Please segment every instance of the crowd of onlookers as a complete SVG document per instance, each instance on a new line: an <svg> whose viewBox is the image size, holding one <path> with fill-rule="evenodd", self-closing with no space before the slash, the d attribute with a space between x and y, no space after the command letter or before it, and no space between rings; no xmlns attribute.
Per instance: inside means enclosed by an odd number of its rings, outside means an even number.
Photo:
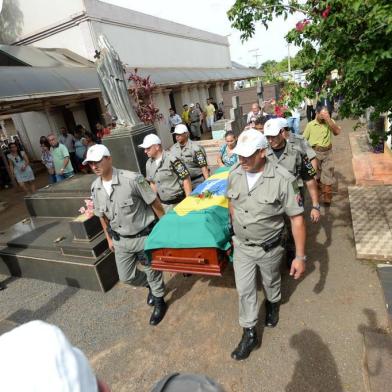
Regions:
<svg viewBox="0 0 392 392"><path fill-rule="evenodd" d="M173 137L173 142L176 143L174 132L175 126L181 123L186 125L190 134L191 140L201 140L201 133L211 132L211 128L214 122L224 118L223 103L222 101L219 105L211 97L207 99L204 109L199 103L184 104L181 115L177 114L174 108L170 108L169 111L168 125Z"/></svg>
<svg viewBox="0 0 392 392"><path fill-rule="evenodd" d="M109 127L105 127L98 121L95 126L94 132L87 131L82 125L77 125L72 134L64 127L60 128L59 137L55 132L45 136L41 136L39 141L41 149L41 161L47 170L49 178L49 183L59 182L78 173L90 173L89 167L83 164L88 148L97 143L101 143L101 139L105 136L110 134L111 130L117 125L113 122ZM0 186L4 188L9 187L12 178L25 193L33 193L35 190L35 178L31 163L23 145L17 136L13 136L12 138L3 140L1 146L3 154L7 161L9 170L4 166L4 162L0 160L3 167L1 167Z"/></svg>
<svg viewBox="0 0 392 392"><path fill-rule="evenodd" d="M65 127L61 127L59 138L54 132L46 136L41 136L40 143L42 153L41 160L48 172L50 183L59 182L74 175L76 173L87 173L90 171L89 167L83 164L88 149L95 144L100 143L103 137L110 134L112 127L104 127L101 123L97 122L95 132L91 132L87 130L81 125L76 126L72 135Z"/></svg>

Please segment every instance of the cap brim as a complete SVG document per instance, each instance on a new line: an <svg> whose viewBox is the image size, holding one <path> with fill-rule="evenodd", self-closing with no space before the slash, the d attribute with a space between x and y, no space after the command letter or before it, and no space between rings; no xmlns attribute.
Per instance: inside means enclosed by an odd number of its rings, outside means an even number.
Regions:
<svg viewBox="0 0 392 392"><path fill-rule="evenodd" d="M85 165L91 162L98 162L102 160L105 156L109 156L107 155L103 155L100 157L93 157L96 159L86 159L81 163L84 165Z"/></svg>
<svg viewBox="0 0 392 392"><path fill-rule="evenodd" d="M145 144L138 145L139 148L141 148L145 149L150 147L154 144L147 145L149 144L143 145Z"/></svg>
<svg viewBox="0 0 392 392"><path fill-rule="evenodd" d="M274 137L278 135L280 133L280 129L279 131L275 133L276 132L269 132L264 129L264 136L266 137L271 136L269 137Z"/></svg>
<svg viewBox="0 0 392 392"><path fill-rule="evenodd" d="M188 131L179 132L173 131L173 134L181 135L182 134L188 133Z"/></svg>
<svg viewBox="0 0 392 392"><path fill-rule="evenodd" d="M255 148L251 147L251 148L239 145L237 145L233 150L232 152L240 156L247 157L245 158L249 157L254 154L257 150L257 148Z"/></svg>

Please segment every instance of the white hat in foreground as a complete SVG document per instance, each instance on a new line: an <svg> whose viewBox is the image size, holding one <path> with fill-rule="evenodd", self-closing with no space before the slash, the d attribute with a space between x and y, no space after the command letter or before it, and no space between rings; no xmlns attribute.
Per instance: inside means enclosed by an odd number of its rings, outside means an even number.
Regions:
<svg viewBox="0 0 392 392"><path fill-rule="evenodd" d="M187 129L186 125L182 124L178 124L175 128L174 132L172 133L177 134L183 134L188 132L188 127Z"/></svg>
<svg viewBox="0 0 392 392"><path fill-rule="evenodd" d="M141 145L138 146L141 148L146 149L152 146L153 145L157 145L157 144L161 145L162 143L160 138L155 134L149 134L144 137L143 142Z"/></svg>
<svg viewBox="0 0 392 392"><path fill-rule="evenodd" d="M265 123L263 132L266 137L269 136L277 136L279 133L282 127L281 124L280 119L276 118L268 120L266 123Z"/></svg>
<svg viewBox="0 0 392 392"><path fill-rule="evenodd" d="M16 328L0 336L0 348L1 390L11 392L16 391L31 392L35 391L46 392L72 392L76 391L91 392L98 392L97 380L85 355L78 348L73 347L59 328L41 321L31 321Z"/></svg>
<svg viewBox="0 0 392 392"><path fill-rule="evenodd" d="M87 153L86 158L83 162L83 166L90 162L97 162L101 161L103 157L107 156L111 156L110 152L107 147L101 144L96 144L92 146L87 150Z"/></svg>
<svg viewBox="0 0 392 392"><path fill-rule="evenodd" d="M258 150L264 149L268 147L268 143L266 137L259 131L255 129L251 128L251 129L243 131L240 135L238 139L237 144L233 151L237 155L245 157L249 157L255 153Z"/></svg>
<svg viewBox="0 0 392 392"><path fill-rule="evenodd" d="M188 106L190 106L190 108L195 107L195 105L196 104L192 103Z"/></svg>

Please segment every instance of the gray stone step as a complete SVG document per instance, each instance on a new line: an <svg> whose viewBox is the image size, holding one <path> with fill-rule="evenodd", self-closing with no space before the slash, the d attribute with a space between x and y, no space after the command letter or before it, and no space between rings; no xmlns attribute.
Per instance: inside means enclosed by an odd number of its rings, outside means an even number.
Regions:
<svg viewBox="0 0 392 392"><path fill-rule="evenodd" d="M30 216L53 217L75 217L79 214L78 210L83 206L85 206L84 200L91 196L90 188L92 183L96 177L95 175L77 175L58 183L52 184L40 189L32 195L25 197L25 202Z"/></svg>
<svg viewBox="0 0 392 392"><path fill-rule="evenodd" d="M70 224L72 218L29 218L12 226L4 232L0 232L0 273L13 276L33 278L93 290L109 290L118 280L114 254L109 251L105 236L102 232L89 240L75 240Z"/></svg>
<svg viewBox="0 0 392 392"><path fill-rule="evenodd" d="M24 249L15 247L0 247L0 274L36 279L94 291L106 291L113 287L118 280L118 275L113 252L107 251L101 255L98 259L63 255L57 250L40 250L29 248Z"/></svg>

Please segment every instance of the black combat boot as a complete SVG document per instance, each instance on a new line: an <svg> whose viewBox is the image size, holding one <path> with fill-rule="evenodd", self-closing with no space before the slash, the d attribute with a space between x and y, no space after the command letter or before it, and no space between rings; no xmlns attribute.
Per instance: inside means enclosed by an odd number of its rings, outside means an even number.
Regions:
<svg viewBox="0 0 392 392"><path fill-rule="evenodd" d="M154 307L153 312L150 319L150 325L157 325L161 322L165 315L167 308L167 306L165 302L163 297L157 297L153 296L154 300Z"/></svg>
<svg viewBox="0 0 392 392"><path fill-rule="evenodd" d="M148 292L147 301L146 300L147 305L152 306L154 305L154 297L152 293L151 289L149 285L145 286L148 288Z"/></svg>
<svg viewBox="0 0 392 392"><path fill-rule="evenodd" d="M231 353L231 357L236 360L243 360L249 357L250 353L256 348L258 347L259 343L257 336L256 327L250 328L243 328L243 334L240 342L236 349Z"/></svg>
<svg viewBox="0 0 392 392"><path fill-rule="evenodd" d="M278 323L279 319L279 310L280 304L279 302L273 303L272 303L267 300L266 301L266 313L265 326L271 328L275 327Z"/></svg>

